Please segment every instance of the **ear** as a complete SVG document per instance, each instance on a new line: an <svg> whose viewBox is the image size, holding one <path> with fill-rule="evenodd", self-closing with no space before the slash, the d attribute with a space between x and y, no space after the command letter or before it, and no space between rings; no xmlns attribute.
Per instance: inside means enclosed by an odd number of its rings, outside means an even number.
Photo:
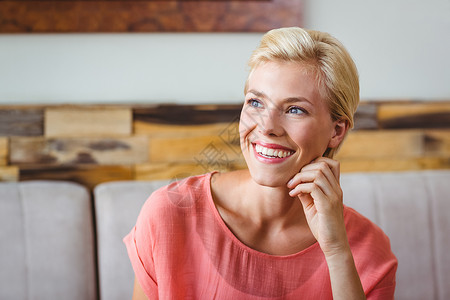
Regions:
<svg viewBox="0 0 450 300"><path fill-rule="evenodd" d="M339 120L334 122L334 129L330 140L328 146L328 148L334 148L338 147L344 138L349 128L349 124L348 120Z"/></svg>

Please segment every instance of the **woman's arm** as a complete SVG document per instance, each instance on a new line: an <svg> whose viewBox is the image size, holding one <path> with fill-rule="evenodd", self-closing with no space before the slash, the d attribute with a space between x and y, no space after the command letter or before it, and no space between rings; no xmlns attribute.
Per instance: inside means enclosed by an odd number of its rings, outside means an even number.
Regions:
<svg viewBox="0 0 450 300"><path fill-rule="evenodd" d="M290 195L293 197L297 196L301 202L309 227L319 244L325 256L329 270L333 297L335 300L340 299L365 299L365 295L355 265L348 241L344 220L343 211L343 195L339 183L340 169L339 162L333 160L328 158L321 157L306 166L297 174L292 179L287 186L292 189Z"/></svg>
<svg viewBox="0 0 450 300"><path fill-rule="evenodd" d="M137 279L135 277L134 283L134 287L132 300L148 300L148 299L139 283Z"/></svg>

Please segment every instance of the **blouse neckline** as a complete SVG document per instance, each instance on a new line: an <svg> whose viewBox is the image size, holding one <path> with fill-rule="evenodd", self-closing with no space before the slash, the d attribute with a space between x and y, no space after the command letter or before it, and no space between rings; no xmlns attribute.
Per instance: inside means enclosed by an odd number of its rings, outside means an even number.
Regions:
<svg viewBox="0 0 450 300"><path fill-rule="evenodd" d="M235 246L248 253L254 255L264 258L269 259L292 259L314 250L319 247L319 243L317 241L311 245L304 249L296 253L285 255L275 255L259 251L252 248L246 245L235 236L226 224L222 218L214 202L212 194L211 181L212 177L215 173L219 173L217 170L212 172L208 173L205 179L205 185L207 185L207 201L210 208L213 213L215 219L221 228L223 233L228 237Z"/></svg>

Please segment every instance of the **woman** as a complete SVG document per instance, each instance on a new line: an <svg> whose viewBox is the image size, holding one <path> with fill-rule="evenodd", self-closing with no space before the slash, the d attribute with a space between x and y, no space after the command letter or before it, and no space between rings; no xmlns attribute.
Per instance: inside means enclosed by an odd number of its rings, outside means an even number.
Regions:
<svg viewBox="0 0 450 300"><path fill-rule="evenodd" d="M125 240L136 277L134 299L280 299L393 299L397 261L390 249L389 240L378 227L353 210L344 206L339 181L339 163L332 158L353 123L353 116L359 101L359 86L356 68L350 56L341 44L328 34L296 28L283 28L268 32L250 59L251 70L245 88L245 99L240 120L241 149L249 169L226 173L213 173L188 178L165 187L152 194L143 207L135 227Z"/></svg>

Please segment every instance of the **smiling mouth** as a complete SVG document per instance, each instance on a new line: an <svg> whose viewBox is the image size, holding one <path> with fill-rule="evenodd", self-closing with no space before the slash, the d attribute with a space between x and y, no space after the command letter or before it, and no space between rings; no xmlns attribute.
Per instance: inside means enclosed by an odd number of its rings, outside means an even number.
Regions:
<svg viewBox="0 0 450 300"><path fill-rule="evenodd" d="M285 158L295 153L295 151L291 151L282 149L277 149L269 148L262 146L258 144L254 144L256 152L260 155L267 158Z"/></svg>

